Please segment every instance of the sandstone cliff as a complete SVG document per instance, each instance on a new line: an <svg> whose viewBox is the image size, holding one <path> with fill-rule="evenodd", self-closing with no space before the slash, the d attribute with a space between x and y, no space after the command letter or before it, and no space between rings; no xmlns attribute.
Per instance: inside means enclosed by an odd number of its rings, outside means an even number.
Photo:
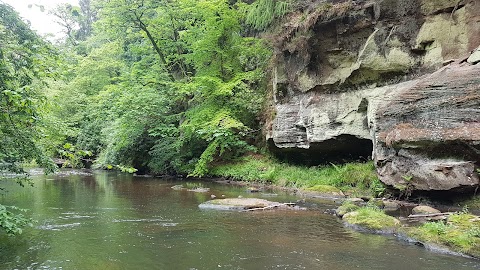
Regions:
<svg viewBox="0 0 480 270"><path fill-rule="evenodd" d="M478 167L480 163L480 66L476 50L480 44L480 0L384 0L380 1L317 1L305 3L287 17L284 22L271 37L275 45L275 56L272 74L272 84L275 114L267 134L267 139L277 155L308 164L315 164L324 161L363 158L373 158L381 180L388 185L401 189L407 188L419 190L472 190L479 186Z"/></svg>

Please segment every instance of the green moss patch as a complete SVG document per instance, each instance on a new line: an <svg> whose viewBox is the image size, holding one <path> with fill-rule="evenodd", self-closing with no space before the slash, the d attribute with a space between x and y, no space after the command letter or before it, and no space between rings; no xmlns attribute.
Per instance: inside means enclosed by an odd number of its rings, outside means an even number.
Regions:
<svg viewBox="0 0 480 270"><path fill-rule="evenodd" d="M335 210L337 216L342 217L346 214L350 212L356 211L356 210L360 209L360 207L356 205L351 202L348 201L344 203L339 207Z"/></svg>
<svg viewBox="0 0 480 270"><path fill-rule="evenodd" d="M381 210L376 208L370 207L362 207L354 211L348 213L343 216L343 220L353 225L357 225L367 229L376 230L385 230L394 228L398 227L400 223L399 220L391 216L387 215Z"/></svg>
<svg viewBox="0 0 480 270"><path fill-rule="evenodd" d="M339 195L343 195L343 192L339 189L336 187L328 185L315 185L315 186L307 188L304 190L309 191L323 193L335 194Z"/></svg>

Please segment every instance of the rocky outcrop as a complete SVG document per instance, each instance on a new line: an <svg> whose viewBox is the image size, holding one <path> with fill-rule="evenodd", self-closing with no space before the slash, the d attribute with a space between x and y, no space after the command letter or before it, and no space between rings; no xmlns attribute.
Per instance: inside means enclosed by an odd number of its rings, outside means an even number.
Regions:
<svg viewBox="0 0 480 270"><path fill-rule="evenodd" d="M299 7L299 11L291 13L273 38L276 51L272 77L275 114L266 136L273 151L278 155L293 161L309 164L349 159L374 158L381 179L384 183L400 189L423 190L464 190L478 187L479 177L476 171L480 162L480 65L475 61L467 60L480 44L480 2L475 0L466 1L430 0L385 0L381 1L318 1Z"/></svg>
<svg viewBox="0 0 480 270"><path fill-rule="evenodd" d="M377 108L374 127L375 139L374 157L381 180L385 183L402 189L410 186L416 190L449 190L457 188L476 188L480 182L476 169L480 161L480 66L463 65L463 66L450 65L433 74L414 81L414 84L407 87L399 87L387 94L389 99Z"/></svg>

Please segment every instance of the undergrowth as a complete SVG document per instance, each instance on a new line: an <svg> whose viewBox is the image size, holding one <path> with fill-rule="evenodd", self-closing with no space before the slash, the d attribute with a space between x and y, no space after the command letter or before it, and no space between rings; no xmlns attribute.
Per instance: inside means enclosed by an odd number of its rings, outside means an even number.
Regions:
<svg viewBox="0 0 480 270"><path fill-rule="evenodd" d="M247 156L235 162L217 165L210 170L211 175L227 177L236 180L270 183L280 186L304 189L325 185L336 187L345 192L368 194L376 196L381 196L385 189L383 185L379 180L376 174L373 162L361 163L348 163L344 165L336 165L332 164L324 166L307 167L297 166L279 162L270 158L254 156Z"/></svg>

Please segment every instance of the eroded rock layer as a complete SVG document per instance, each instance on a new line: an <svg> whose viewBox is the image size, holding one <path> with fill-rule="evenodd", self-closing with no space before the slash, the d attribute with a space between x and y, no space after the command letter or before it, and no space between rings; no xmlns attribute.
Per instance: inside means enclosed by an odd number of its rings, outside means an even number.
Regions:
<svg viewBox="0 0 480 270"><path fill-rule="evenodd" d="M287 17L286 21L273 37L276 54L272 77L275 114L266 137L275 153L291 160L309 164L346 159L374 158L382 182L400 189L434 190L471 189L478 187L479 181L477 168L480 163L480 66L474 55L480 44L480 1L418 0L385 0L381 1L316 1L305 4Z"/></svg>

